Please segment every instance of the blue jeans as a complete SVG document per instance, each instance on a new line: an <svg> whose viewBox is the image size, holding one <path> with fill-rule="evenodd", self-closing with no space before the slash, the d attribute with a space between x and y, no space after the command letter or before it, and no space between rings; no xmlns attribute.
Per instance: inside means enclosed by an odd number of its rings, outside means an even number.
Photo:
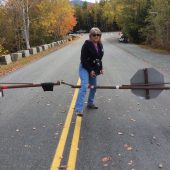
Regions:
<svg viewBox="0 0 170 170"><path fill-rule="evenodd" d="M89 75L88 71L84 68L83 67L81 63L79 69L79 74L81 81L81 88L80 88L76 103L75 107L75 111L78 112L83 112L83 108L86 94L88 87L89 84L92 85L96 86L97 82L97 78L95 76L94 78ZM96 91L96 89L94 88L92 89L90 89L90 91L88 99L88 105L92 105L94 103L94 99Z"/></svg>

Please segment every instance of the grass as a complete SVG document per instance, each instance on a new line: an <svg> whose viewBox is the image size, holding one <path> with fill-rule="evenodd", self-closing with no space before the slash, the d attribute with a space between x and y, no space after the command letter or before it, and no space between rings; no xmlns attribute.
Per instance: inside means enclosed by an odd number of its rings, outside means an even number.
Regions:
<svg viewBox="0 0 170 170"><path fill-rule="evenodd" d="M37 55L32 55L28 57L22 58L22 59L15 62L10 63L12 64L6 65L0 65L0 77L10 73L20 68L21 68L26 65L32 62L36 61L41 58L44 57L49 54L57 50L66 46L67 45L72 43L78 39L77 37L76 39L70 42L65 43L67 44L58 45L45 51L35 54Z"/></svg>
<svg viewBox="0 0 170 170"><path fill-rule="evenodd" d="M170 53L170 51L162 49L152 47L148 45L139 45L139 47L149 50L153 52L160 53L160 54L169 55Z"/></svg>

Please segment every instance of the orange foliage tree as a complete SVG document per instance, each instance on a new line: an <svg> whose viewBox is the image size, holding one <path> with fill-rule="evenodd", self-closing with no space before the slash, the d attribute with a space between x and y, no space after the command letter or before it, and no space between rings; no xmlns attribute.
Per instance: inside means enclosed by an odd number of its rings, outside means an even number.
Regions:
<svg viewBox="0 0 170 170"><path fill-rule="evenodd" d="M2 3L0 3L0 20L1 26L0 31L5 33L0 34L0 42L5 39L5 48L12 52L13 51L19 50L23 48L30 48L30 46L41 45L39 44L47 43L59 39L65 35L70 31L71 31L76 24L76 19L74 16L75 11L69 0L6 0ZM6 30L5 27L9 27Z"/></svg>
<svg viewBox="0 0 170 170"><path fill-rule="evenodd" d="M34 10L36 12L39 19L38 19L34 21L32 27L33 25L34 35L39 35L39 33L43 34L44 38L48 40L52 37L56 39L58 39L62 37L68 33L70 31L71 31L76 24L76 19L74 16L75 11L74 10L73 6L70 4L69 0L43 0L38 4L36 5Z"/></svg>

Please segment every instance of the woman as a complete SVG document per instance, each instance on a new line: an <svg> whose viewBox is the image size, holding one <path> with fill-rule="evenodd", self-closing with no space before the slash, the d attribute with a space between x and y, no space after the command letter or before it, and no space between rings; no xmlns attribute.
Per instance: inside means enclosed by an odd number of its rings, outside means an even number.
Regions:
<svg viewBox="0 0 170 170"><path fill-rule="evenodd" d="M96 86L97 82L97 76L103 73L102 58L104 54L103 46L101 42L101 36L102 34L99 28L92 28L90 31L89 36L89 40L86 40L82 47L81 52L81 61L79 69L79 73L81 81L81 85L75 107L75 111L77 116L83 116L83 109L86 92L89 84L95 86ZM96 89L94 88L92 88L89 94L87 108L92 109L98 109L98 108L94 103L94 99L96 91Z"/></svg>

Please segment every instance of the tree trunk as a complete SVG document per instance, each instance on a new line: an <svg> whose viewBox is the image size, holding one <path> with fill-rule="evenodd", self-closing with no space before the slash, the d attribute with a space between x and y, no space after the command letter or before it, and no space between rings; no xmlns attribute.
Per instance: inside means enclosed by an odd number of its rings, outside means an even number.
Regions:
<svg viewBox="0 0 170 170"><path fill-rule="evenodd" d="M29 0L26 0L26 3L23 2L22 6L23 10L22 8L23 18L23 32L25 41L26 49L30 49L29 36L29 24L30 26L29 16L28 1Z"/></svg>

